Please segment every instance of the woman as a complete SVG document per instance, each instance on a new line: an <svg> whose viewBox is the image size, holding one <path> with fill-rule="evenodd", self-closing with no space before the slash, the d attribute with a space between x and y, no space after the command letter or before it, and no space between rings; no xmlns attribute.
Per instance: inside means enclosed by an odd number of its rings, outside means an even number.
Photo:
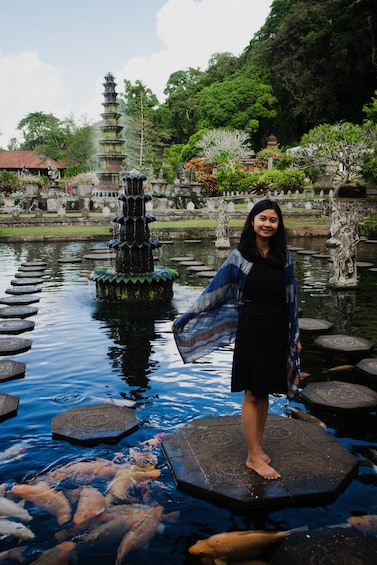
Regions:
<svg viewBox="0 0 377 565"><path fill-rule="evenodd" d="M231 391L244 391L241 419L248 451L246 465L265 479L277 479L281 476L270 464L270 458L262 449L262 439L268 412L268 394L273 393L286 393L291 399L297 389L299 370L299 353L301 349L298 320L298 299L291 254L287 249L283 220L280 208L276 202L266 199L256 203L247 217L238 246L229 256L207 287L188 311L177 318L173 324L173 330L178 349L185 363L193 361L217 348L235 341L232 371Z"/></svg>

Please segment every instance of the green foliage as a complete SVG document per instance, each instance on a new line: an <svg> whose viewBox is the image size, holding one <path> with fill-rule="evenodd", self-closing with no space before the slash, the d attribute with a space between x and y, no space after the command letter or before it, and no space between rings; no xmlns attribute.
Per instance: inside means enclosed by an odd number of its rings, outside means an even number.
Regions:
<svg viewBox="0 0 377 565"><path fill-rule="evenodd" d="M71 166L67 166L65 170L65 178L70 179L76 175L77 175L80 173L84 172L82 167L80 166L82 165L69 165Z"/></svg>
<svg viewBox="0 0 377 565"><path fill-rule="evenodd" d="M305 184L305 173L301 170L273 170L265 172L260 179L266 182L277 190L282 190L286 191L289 190L293 191L299 190L303 188Z"/></svg>
<svg viewBox="0 0 377 565"><path fill-rule="evenodd" d="M214 175L216 180L217 194L221 194L224 192L248 192L251 188L253 184L254 180L252 176L248 172L244 170L238 165L235 170L227 169L221 169Z"/></svg>
<svg viewBox="0 0 377 565"><path fill-rule="evenodd" d="M375 184L377 184L377 159L373 159L364 163L361 168L361 171L366 181Z"/></svg>
<svg viewBox="0 0 377 565"><path fill-rule="evenodd" d="M20 179L17 173L10 171L4 170L0 170L0 192L14 192L18 190L20 186Z"/></svg>
<svg viewBox="0 0 377 565"><path fill-rule="evenodd" d="M377 124L377 90L374 92L375 96L374 98L373 96L370 103L363 106L363 111L365 115L367 120L371 121L373 123Z"/></svg>

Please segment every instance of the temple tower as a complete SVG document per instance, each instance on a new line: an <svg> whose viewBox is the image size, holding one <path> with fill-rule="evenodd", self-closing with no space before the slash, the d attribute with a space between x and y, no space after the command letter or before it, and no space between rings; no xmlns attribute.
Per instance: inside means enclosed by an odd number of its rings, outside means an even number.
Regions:
<svg viewBox="0 0 377 565"><path fill-rule="evenodd" d="M104 111L101 115L104 124L99 127L102 133L102 138L99 142L101 149L101 153L97 154L100 169L97 173L99 180L99 190L103 192L118 192L119 188L119 173L122 167L122 162L126 156L122 151L124 142L119 136L124 127L117 123L121 115L118 111L117 93L115 89L116 85L113 74L109 73L105 76L104 89L104 101L102 104L104 107Z"/></svg>

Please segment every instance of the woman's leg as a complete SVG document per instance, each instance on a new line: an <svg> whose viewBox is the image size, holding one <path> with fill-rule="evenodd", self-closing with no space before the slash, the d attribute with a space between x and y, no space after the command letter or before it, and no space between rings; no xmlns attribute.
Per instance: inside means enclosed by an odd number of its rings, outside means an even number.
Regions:
<svg viewBox="0 0 377 565"><path fill-rule="evenodd" d="M268 397L257 398L249 390L245 390L242 406L241 420L248 451L248 455L246 465L257 473L262 477L266 479L277 479L281 476L274 468L269 465L270 460L263 450L261 444L267 417L268 407Z"/></svg>

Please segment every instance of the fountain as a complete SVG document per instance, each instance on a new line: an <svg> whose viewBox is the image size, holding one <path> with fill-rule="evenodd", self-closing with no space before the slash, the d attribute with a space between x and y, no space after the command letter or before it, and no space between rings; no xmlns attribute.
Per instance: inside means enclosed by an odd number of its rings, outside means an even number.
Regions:
<svg viewBox="0 0 377 565"><path fill-rule="evenodd" d="M89 278L96 282L96 291L98 299L110 302L126 302L130 303L159 302L171 299L173 295L172 286L178 275L177 270L166 268L154 268L153 250L161 246L159 240L150 240L149 223L156 220L152 215L145 215L145 205L152 197L148 194L144 194L143 183L147 178L136 171L131 171L120 178L124 191L117 199L122 202L122 212L114 217L112 221L119 225L119 237L108 242L108 247L116 250L115 268L111 267L98 268L93 271Z"/></svg>

